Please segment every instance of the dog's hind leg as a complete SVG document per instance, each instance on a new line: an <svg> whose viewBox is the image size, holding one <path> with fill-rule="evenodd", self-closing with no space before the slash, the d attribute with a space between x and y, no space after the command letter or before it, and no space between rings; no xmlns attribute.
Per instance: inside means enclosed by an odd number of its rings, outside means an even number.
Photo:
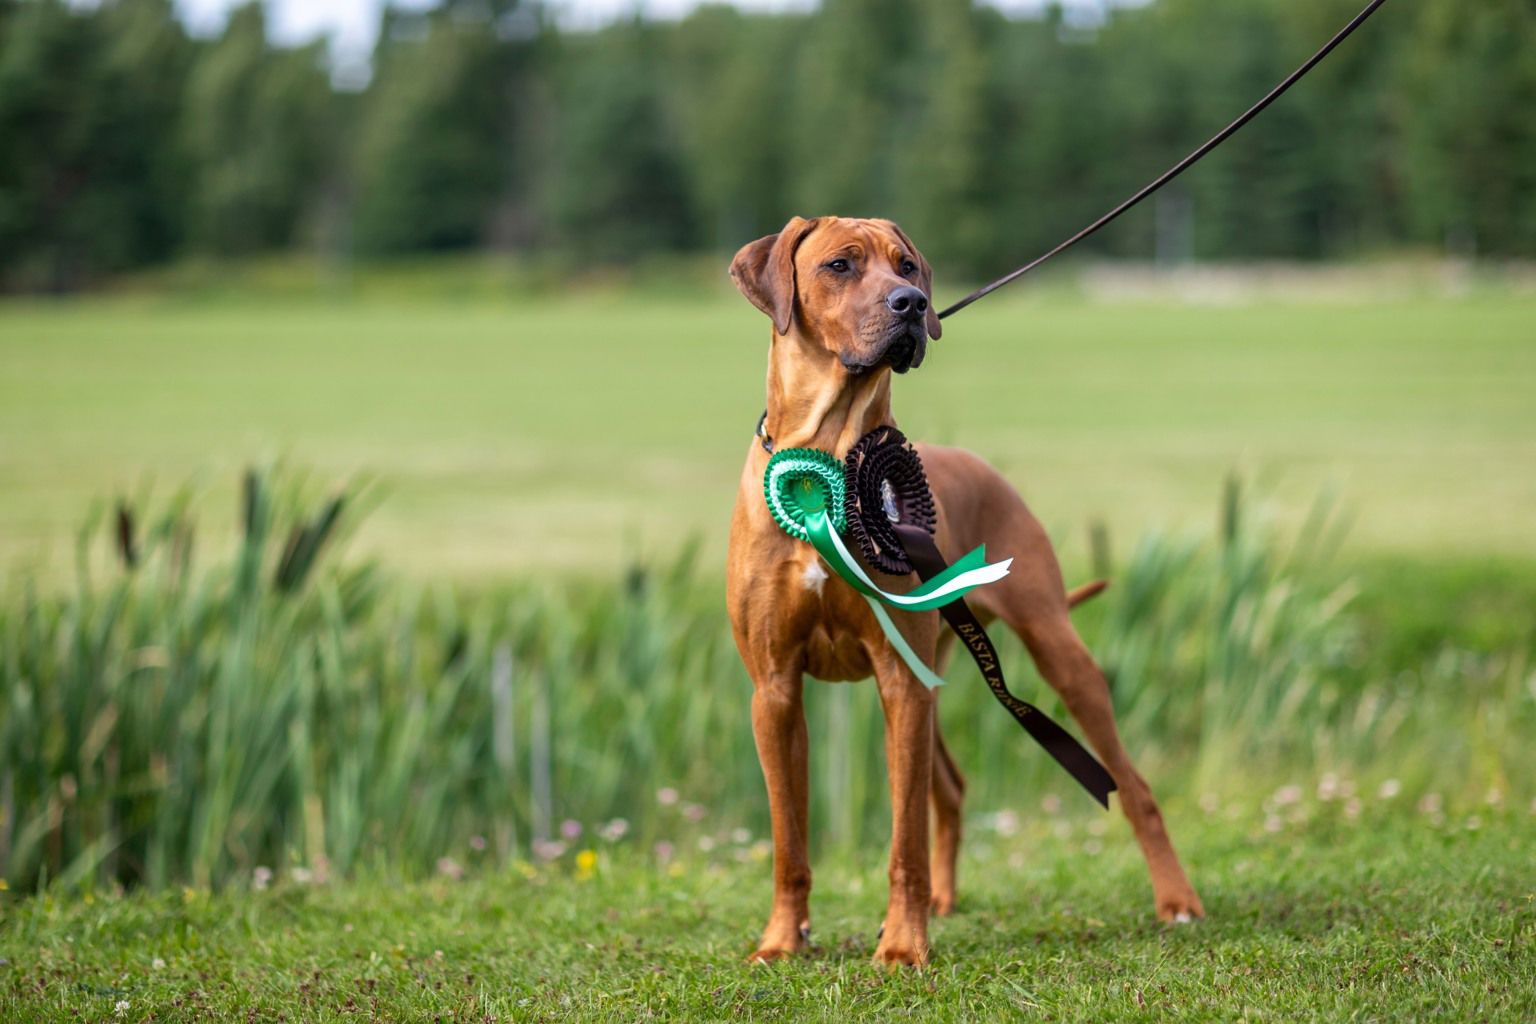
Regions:
<svg viewBox="0 0 1536 1024"><path fill-rule="evenodd" d="M768 793L773 837L774 904L758 948L749 960L766 961L787 957L800 949L809 933L809 901L811 874L808 851L809 797L807 728L803 708L803 681L799 672L772 673L755 680L751 709L753 730Z"/></svg>
<svg viewBox="0 0 1536 1024"><path fill-rule="evenodd" d="M1116 782L1120 803L1148 863L1157 916L1166 921L1187 921L1203 915L1203 908L1180 863L1151 790L1135 768L1118 734L1108 687L1104 677L1069 620L1069 603L1055 556L1040 525L1019 502L1008 520L1010 537L988 541L1000 549L1029 554L1015 562L1015 571L1003 581L977 592L982 602L1021 637L1044 678L1057 692Z"/></svg>
<svg viewBox="0 0 1536 1024"><path fill-rule="evenodd" d="M962 807L966 784L964 778L944 744L936 712L934 722L934 758L931 787L931 797L934 823L931 865L931 905L934 914L947 915L953 911L956 900L956 868L962 828Z"/></svg>
<svg viewBox="0 0 1536 1024"><path fill-rule="evenodd" d="M1059 615L1044 616L1031 614L1018 629L1041 673L1055 689L1116 781L1121 808L1129 821L1149 867L1157 916L1164 921L1184 922L1203 915L1203 908L1177 857L1158 806L1147 783L1136 770L1119 737L1106 680L1062 610Z"/></svg>

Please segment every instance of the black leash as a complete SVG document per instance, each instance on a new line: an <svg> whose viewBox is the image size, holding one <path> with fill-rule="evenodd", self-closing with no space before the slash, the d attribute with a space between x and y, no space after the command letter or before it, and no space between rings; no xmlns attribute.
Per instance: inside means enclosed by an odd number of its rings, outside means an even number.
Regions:
<svg viewBox="0 0 1536 1024"><path fill-rule="evenodd" d="M1282 95L1361 25L1386 1L1374 0L1308 60L1238 118L1155 180L1081 231L1032 261L970 294L937 314L941 320L964 308L980 298L1023 276L1048 260L1095 233L1163 187L1241 128Z"/></svg>

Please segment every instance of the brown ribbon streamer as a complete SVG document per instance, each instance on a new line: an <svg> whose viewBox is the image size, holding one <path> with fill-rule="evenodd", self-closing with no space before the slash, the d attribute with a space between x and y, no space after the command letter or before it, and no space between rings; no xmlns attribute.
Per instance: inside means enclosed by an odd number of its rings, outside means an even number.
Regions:
<svg viewBox="0 0 1536 1024"><path fill-rule="evenodd" d="M984 628L964 599L960 598L940 608L940 613L965 645L994 696L1013 716L1022 728L1038 743L1104 807L1108 809L1108 794L1116 790L1116 784L1106 769L1068 732L1036 707L1016 697L1007 689L997 652ZM917 574L925 581L945 569L947 564L928 531L918 526L896 523L894 528Z"/></svg>
<svg viewBox="0 0 1536 1024"><path fill-rule="evenodd" d="M870 565L887 574L902 575L915 571L925 583L950 567L932 539L937 515L920 458L897 427L884 425L869 432L852 447L845 459L845 516L849 531ZM1117 786L1107 770L1067 731L1034 706L1014 696L1006 686L997 652L980 621L962 597L938 608L941 614L965 645L995 697L1026 731L1107 810L1108 796Z"/></svg>

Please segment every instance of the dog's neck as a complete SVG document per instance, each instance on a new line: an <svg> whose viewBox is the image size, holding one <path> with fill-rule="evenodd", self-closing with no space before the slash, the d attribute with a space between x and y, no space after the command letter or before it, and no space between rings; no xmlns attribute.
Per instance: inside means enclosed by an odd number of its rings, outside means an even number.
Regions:
<svg viewBox="0 0 1536 1024"><path fill-rule="evenodd" d="M880 425L895 425L890 410L890 370L882 366L857 374L850 373L833 353L794 332L773 338L767 377L767 412L763 430L776 449L803 447L823 449L840 458L863 436Z"/></svg>

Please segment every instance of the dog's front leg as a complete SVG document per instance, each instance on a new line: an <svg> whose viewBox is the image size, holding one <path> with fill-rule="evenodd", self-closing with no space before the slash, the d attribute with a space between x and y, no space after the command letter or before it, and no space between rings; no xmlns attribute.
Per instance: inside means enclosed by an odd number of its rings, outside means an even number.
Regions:
<svg viewBox="0 0 1536 1024"><path fill-rule="evenodd" d="M928 807L933 759L935 696L893 655L875 668L885 719L885 744L892 812L892 840L889 872L890 890L887 914L875 955L877 962L918 966L926 964L929 951L927 929L931 897Z"/></svg>
<svg viewBox="0 0 1536 1024"><path fill-rule="evenodd" d="M768 791L773 839L774 903L759 946L749 959L756 961L780 959L799 950L809 933L809 900L811 873L808 855L808 734L803 708L803 679L799 672L770 671L754 681L752 720L755 740Z"/></svg>

